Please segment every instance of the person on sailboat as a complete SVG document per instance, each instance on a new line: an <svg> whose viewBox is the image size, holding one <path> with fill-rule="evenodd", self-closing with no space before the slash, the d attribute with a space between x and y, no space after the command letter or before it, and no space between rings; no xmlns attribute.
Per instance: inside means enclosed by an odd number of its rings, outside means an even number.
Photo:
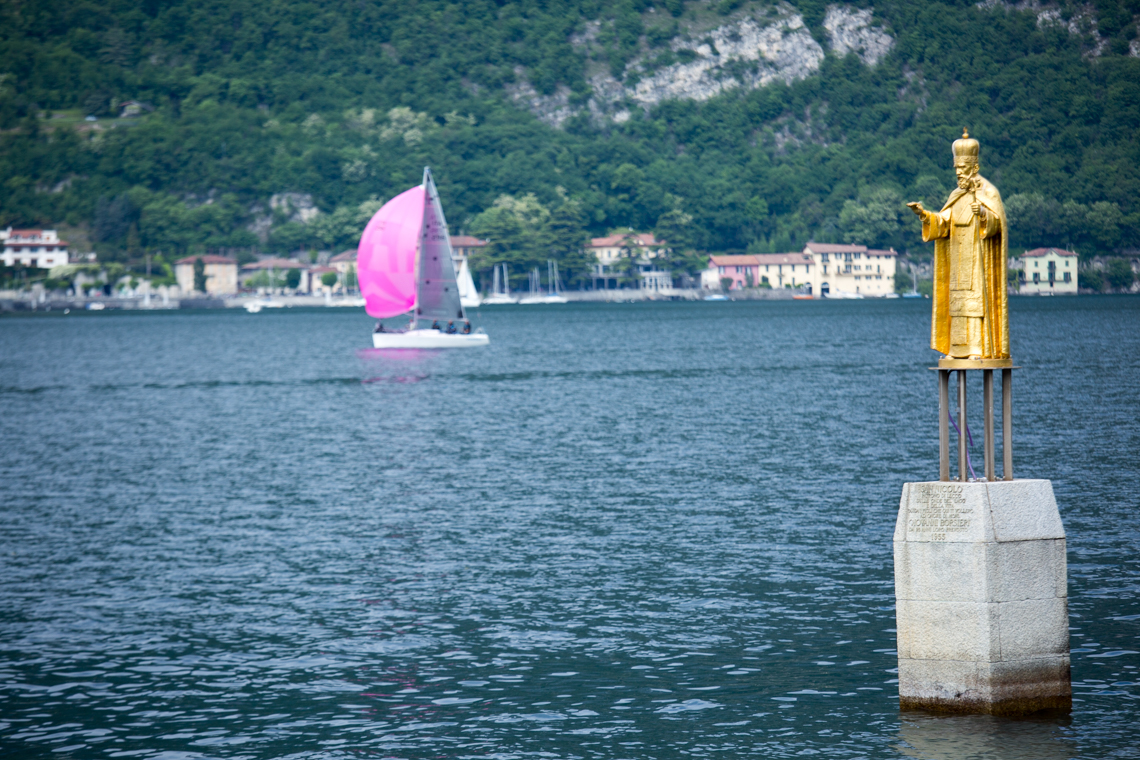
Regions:
<svg viewBox="0 0 1140 760"><path fill-rule="evenodd" d="M453 321L449 321L446 331L446 334L457 334L457 329L455 326Z"/></svg>
<svg viewBox="0 0 1140 760"><path fill-rule="evenodd" d="M466 335L471 333L471 324L469 320L467 320L462 331L462 334Z"/></svg>
<svg viewBox="0 0 1140 760"><path fill-rule="evenodd" d="M378 321L374 330L375 333L381 333L385 332L383 323Z"/></svg>
<svg viewBox="0 0 1140 760"><path fill-rule="evenodd" d="M441 326L438 320L435 320L432 325L430 329L434 330L439 331L441 330Z"/></svg>

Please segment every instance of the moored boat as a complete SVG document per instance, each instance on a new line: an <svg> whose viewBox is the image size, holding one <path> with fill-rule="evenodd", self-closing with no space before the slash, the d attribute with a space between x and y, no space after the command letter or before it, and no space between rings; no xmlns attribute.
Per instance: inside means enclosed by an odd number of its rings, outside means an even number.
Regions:
<svg viewBox="0 0 1140 760"><path fill-rule="evenodd" d="M487 305L515 304L518 303L518 298L510 294L507 266L504 262L495 266L493 270L493 284L492 293L483 299L482 304Z"/></svg>

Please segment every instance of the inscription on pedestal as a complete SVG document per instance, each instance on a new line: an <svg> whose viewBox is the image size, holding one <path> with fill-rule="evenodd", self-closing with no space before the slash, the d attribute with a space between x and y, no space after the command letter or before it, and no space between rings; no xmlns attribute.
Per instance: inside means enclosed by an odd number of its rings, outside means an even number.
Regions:
<svg viewBox="0 0 1140 760"><path fill-rule="evenodd" d="M973 515L973 507L967 505L963 486L955 484L917 483L911 486L914 490L914 501L919 507L909 509L907 531L914 540L937 541L948 541L953 534L962 533L969 529Z"/></svg>

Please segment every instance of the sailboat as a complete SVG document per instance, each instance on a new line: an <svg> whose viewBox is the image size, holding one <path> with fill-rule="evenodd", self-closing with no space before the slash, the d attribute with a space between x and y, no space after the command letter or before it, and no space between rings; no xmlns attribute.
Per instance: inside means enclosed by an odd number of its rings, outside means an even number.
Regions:
<svg viewBox="0 0 1140 760"><path fill-rule="evenodd" d="M460 295L446 221L430 169L425 167L422 184L405 191L388 202L372 217L364 231L358 248L357 267L359 285L368 315L382 319L410 313L410 322L404 330L387 332L380 323L372 336L375 348L453 348L483 346L489 344L489 337L481 330L465 333L460 330L470 330ZM456 332L447 332L449 324Z"/></svg>
<svg viewBox="0 0 1140 760"><path fill-rule="evenodd" d="M567 298L561 295L557 271L557 263L552 260L547 260L549 293L544 293L541 286L541 280L538 268L534 267L530 276L530 294L520 299L519 304L559 304L568 302Z"/></svg>
<svg viewBox="0 0 1140 760"><path fill-rule="evenodd" d="M550 292L542 303L555 304L568 303L568 299L562 295L562 292L557 262L552 260L548 260L548 283Z"/></svg>
<svg viewBox="0 0 1140 760"><path fill-rule="evenodd" d="M535 266L529 275L529 295L519 298L519 305L539 304L544 302L544 298L539 277L538 268Z"/></svg>
<svg viewBox="0 0 1140 760"><path fill-rule="evenodd" d="M518 298L510 296L507 266L504 262L495 266L493 270L493 287L492 294L483 299L484 305L510 304L514 304L518 302Z"/></svg>
<svg viewBox="0 0 1140 760"><path fill-rule="evenodd" d="M479 307L483 300L481 295L475 287L466 256L460 256L457 260L457 282L459 290L461 305L466 309Z"/></svg>
<svg viewBox="0 0 1140 760"><path fill-rule="evenodd" d="M923 296L917 292L917 277L914 266L909 266L912 276L912 291L909 293L905 293L901 296L904 298L920 298Z"/></svg>

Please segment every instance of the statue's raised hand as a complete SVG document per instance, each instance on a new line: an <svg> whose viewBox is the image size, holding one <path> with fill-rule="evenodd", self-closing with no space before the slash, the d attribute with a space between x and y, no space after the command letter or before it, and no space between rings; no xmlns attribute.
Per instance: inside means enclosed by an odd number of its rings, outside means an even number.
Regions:
<svg viewBox="0 0 1140 760"><path fill-rule="evenodd" d="M914 213L920 217L924 218L929 213L923 207L922 202L910 202L906 204Z"/></svg>

